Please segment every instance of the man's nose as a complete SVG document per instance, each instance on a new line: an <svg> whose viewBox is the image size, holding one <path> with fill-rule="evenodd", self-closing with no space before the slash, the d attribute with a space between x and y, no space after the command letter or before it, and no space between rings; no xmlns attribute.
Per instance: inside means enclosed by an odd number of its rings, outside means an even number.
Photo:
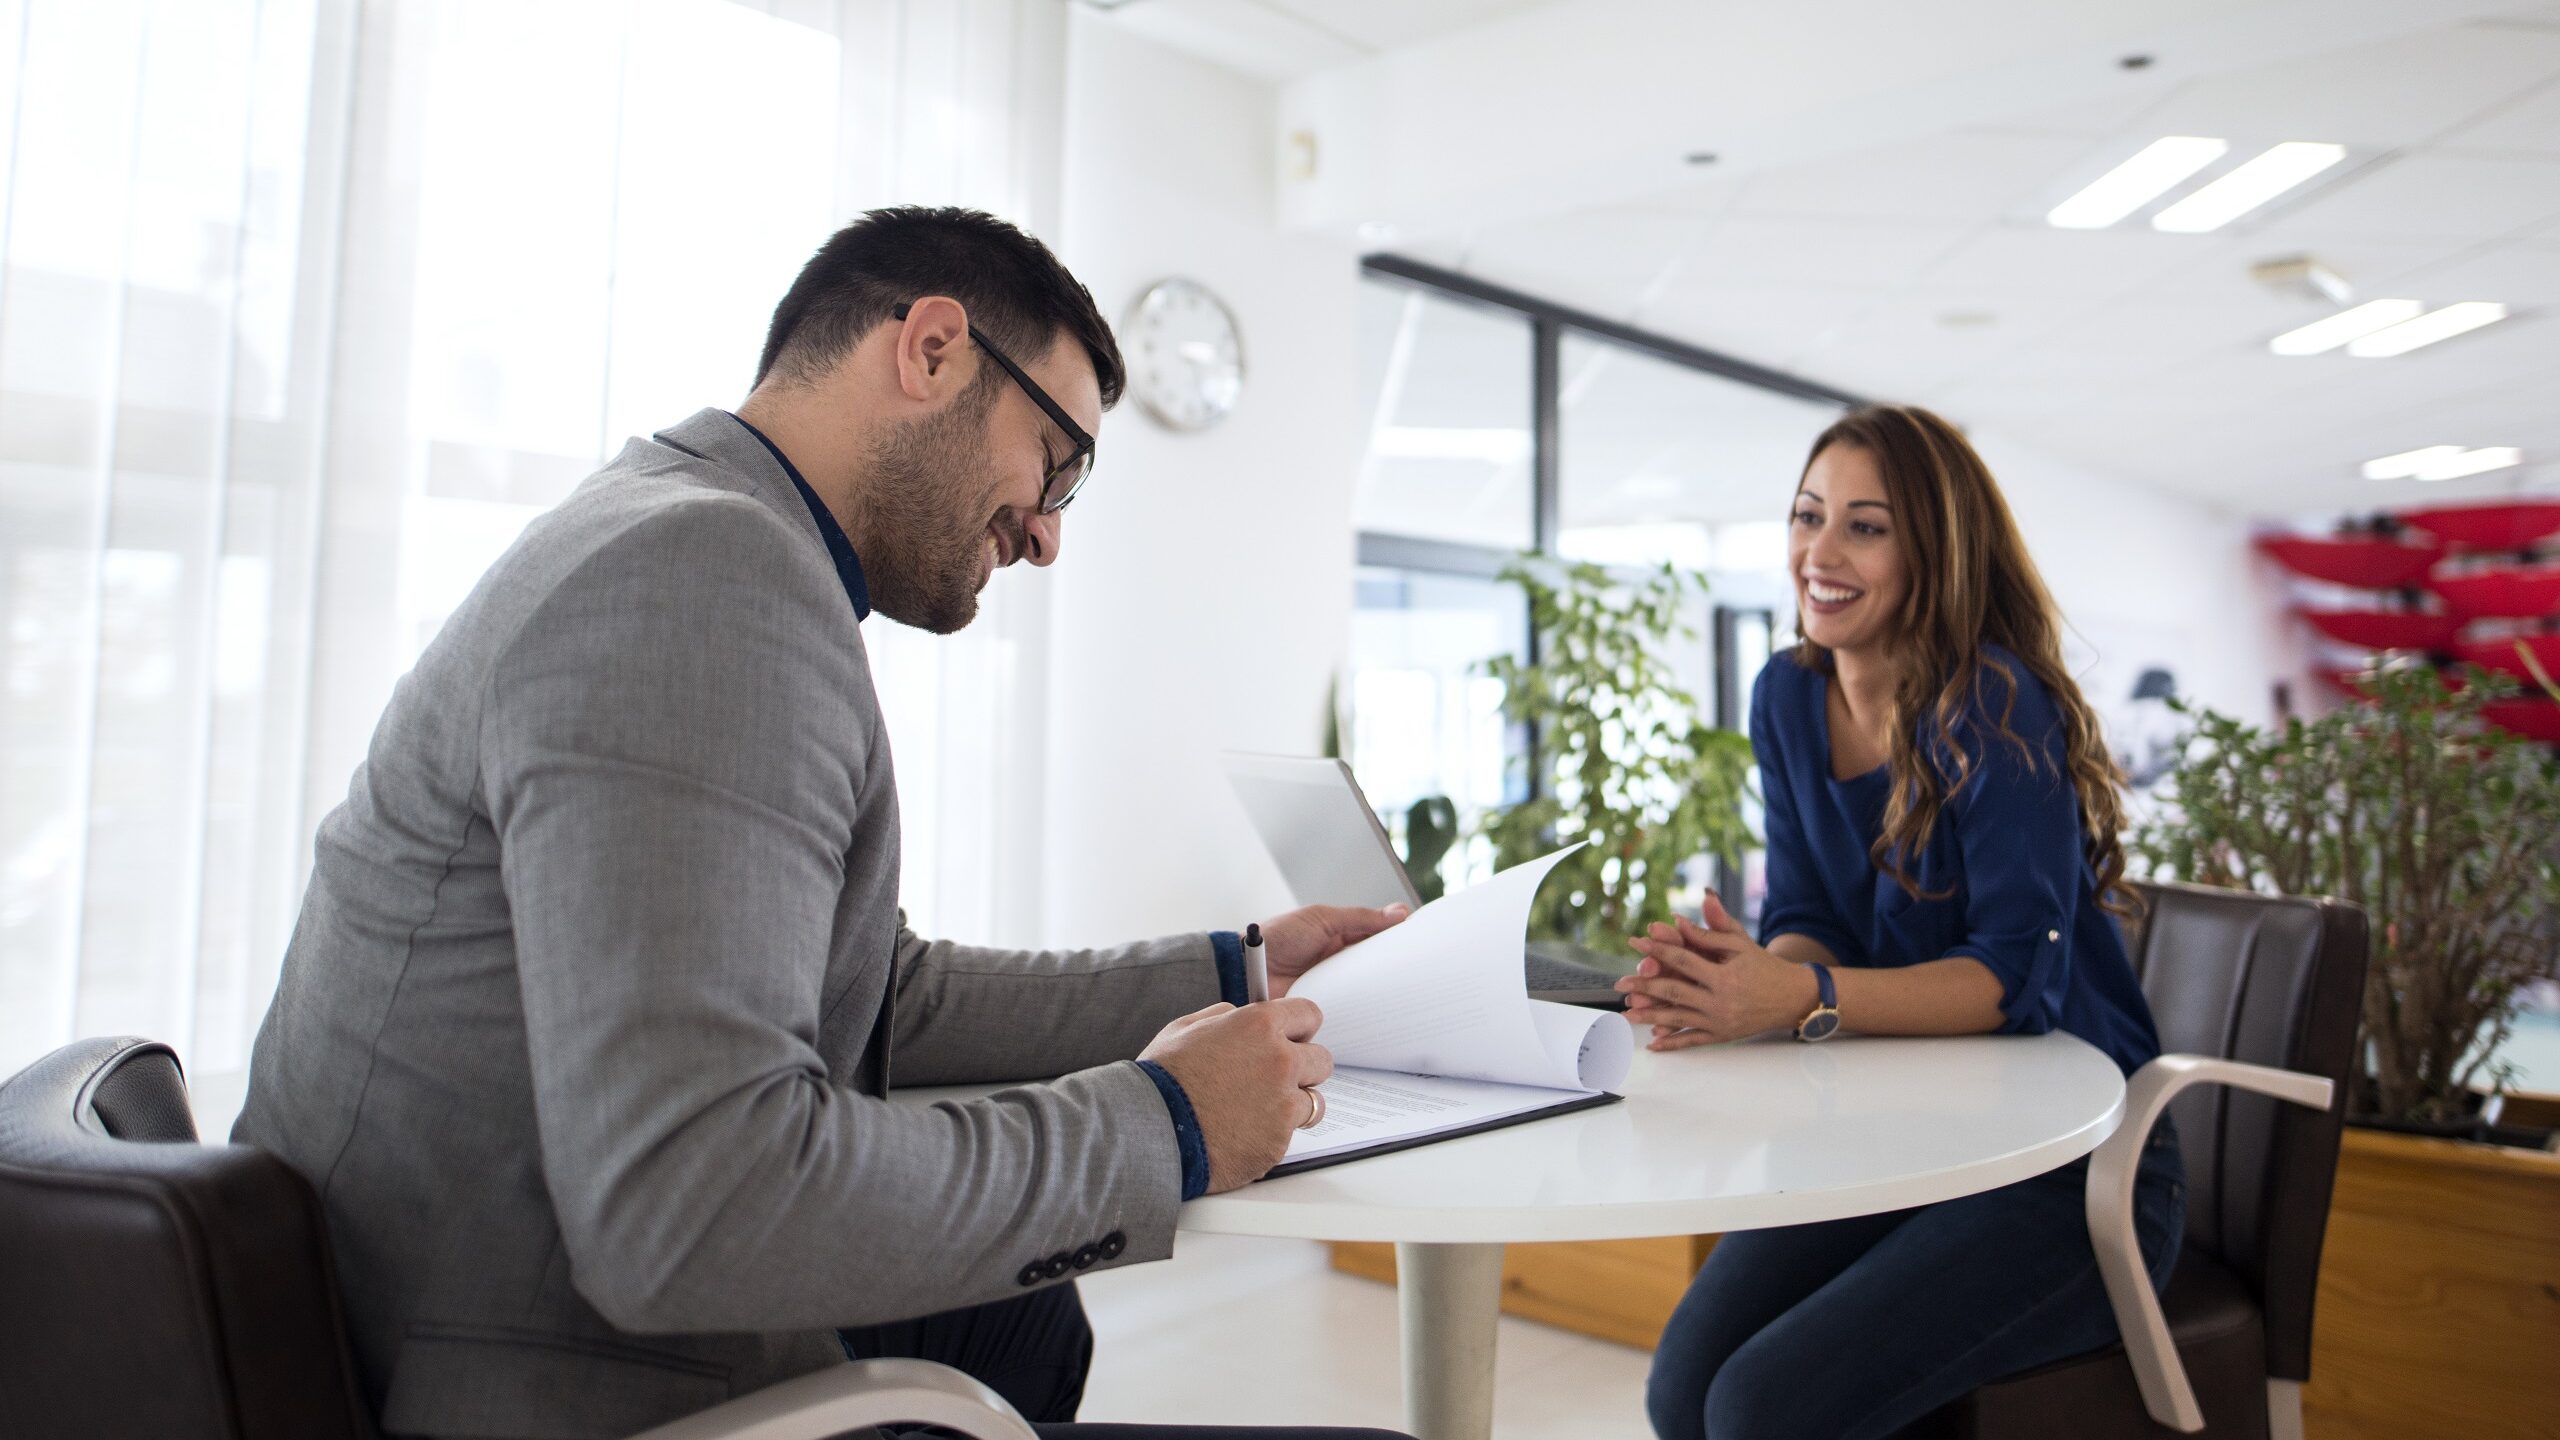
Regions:
<svg viewBox="0 0 2560 1440"><path fill-rule="evenodd" d="M1026 558L1039 567L1056 563L1062 542L1062 513L1033 514L1024 524L1028 544Z"/></svg>

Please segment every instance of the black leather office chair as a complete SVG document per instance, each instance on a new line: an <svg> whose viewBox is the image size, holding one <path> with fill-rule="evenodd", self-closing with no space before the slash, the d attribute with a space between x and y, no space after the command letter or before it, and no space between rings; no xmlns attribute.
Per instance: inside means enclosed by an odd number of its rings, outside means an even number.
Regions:
<svg viewBox="0 0 2560 1440"><path fill-rule="evenodd" d="M2123 1333L2152 1329L2166 1363L2146 1363L2120 1344L1987 1385L1906 1434L1974 1440L2129 1440L2185 1433L2300 1440L2300 1384L2308 1379L2314 1301L2368 957L2365 914L2353 905L2182 885L2139 885L2149 908L2130 949L2166 1052L2129 1083L2124 1124L2091 1161L2091 1223ZM2130 1246L2129 1183L2152 1117L2163 1105L2178 1126L2190 1185L2185 1246L2164 1297L2154 1305Z"/></svg>
<svg viewBox="0 0 2560 1440"><path fill-rule="evenodd" d="M248 1146L199 1144L176 1054L156 1041L116 1038L76 1041L0 1085L0 1432L18 1440L372 1440L375 1431L353 1374L320 1205L310 1186L278 1158ZM646 1433L640 1440L818 1440L887 1423L929 1423L983 1440L1035 1440L1030 1427L995 1393L954 1369L915 1360L874 1360L833 1367L737 1399Z"/></svg>

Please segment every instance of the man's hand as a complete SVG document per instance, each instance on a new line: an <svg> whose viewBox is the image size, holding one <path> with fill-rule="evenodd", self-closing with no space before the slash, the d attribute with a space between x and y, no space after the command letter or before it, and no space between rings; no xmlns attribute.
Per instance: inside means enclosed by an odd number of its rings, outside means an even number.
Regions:
<svg viewBox="0 0 2560 1440"><path fill-rule="evenodd" d="M1753 942L1711 894L1703 904L1704 926L1679 917L1675 925L1653 924L1648 935L1630 941L1646 957L1637 975L1618 981L1616 988L1628 995L1627 1020L1652 1027L1651 1050L1672 1050L1747 1037L1795 1025L1814 1007L1819 991L1811 970L1775 955Z"/></svg>
<svg viewBox="0 0 2560 1440"><path fill-rule="evenodd" d="M1271 994L1275 999L1287 994L1292 983L1315 965L1351 944L1383 931L1405 918L1410 909L1401 903L1379 909L1318 905L1303 907L1261 924Z"/></svg>
<svg viewBox="0 0 2560 1440"><path fill-rule="evenodd" d="M1240 1009L1222 1002L1176 1019L1159 1032L1139 1057L1162 1065L1181 1086L1197 1117L1209 1155L1211 1194L1231 1190L1261 1177L1284 1156L1292 1131L1311 1116L1315 1102L1308 1090L1332 1074L1331 1053L1311 1040L1323 1021L1313 1001L1277 999Z"/></svg>

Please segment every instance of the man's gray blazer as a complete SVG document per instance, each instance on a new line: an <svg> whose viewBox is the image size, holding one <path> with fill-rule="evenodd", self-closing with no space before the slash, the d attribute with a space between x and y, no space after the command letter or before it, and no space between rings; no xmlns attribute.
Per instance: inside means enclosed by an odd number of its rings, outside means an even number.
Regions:
<svg viewBox="0 0 2560 1440"><path fill-rule="evenodd" d="M1131 1058L1165 1021L1220 998L1212 943L1196 935L1103 952L1011 953L917 940L898 911L899 819L888 744L852 605L790 476L736 418L710 409L622 454L534 524L478 585L396 690L345 801L320 826L309 892L260 1036L236 1139L280 1153L321 1191L360 1372L389 1432L440 1436L595 1437L626 1434L843 1358L833 1331L991 1301L1055 1280L1061 1254L1098 1268L1168 1256L1180 1189L1180 1153L1163 1097ZM898 1084L1049 1079L966 1104L888 1104L893 1044Z"/></svg>

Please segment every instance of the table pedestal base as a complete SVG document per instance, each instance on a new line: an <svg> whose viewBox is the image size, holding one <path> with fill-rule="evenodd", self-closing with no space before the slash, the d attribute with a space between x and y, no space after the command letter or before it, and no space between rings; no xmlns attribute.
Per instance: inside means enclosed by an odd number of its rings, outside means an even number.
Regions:
<svg viewBox="0 0 2560 1440"><path fill-rule="evenodd" d="M1501 1244L1445 1244L1399 1243L1396 1247L1407 1430L1419 1440L1491 1440L1495 1357L1504 1248Z"/></svg>

